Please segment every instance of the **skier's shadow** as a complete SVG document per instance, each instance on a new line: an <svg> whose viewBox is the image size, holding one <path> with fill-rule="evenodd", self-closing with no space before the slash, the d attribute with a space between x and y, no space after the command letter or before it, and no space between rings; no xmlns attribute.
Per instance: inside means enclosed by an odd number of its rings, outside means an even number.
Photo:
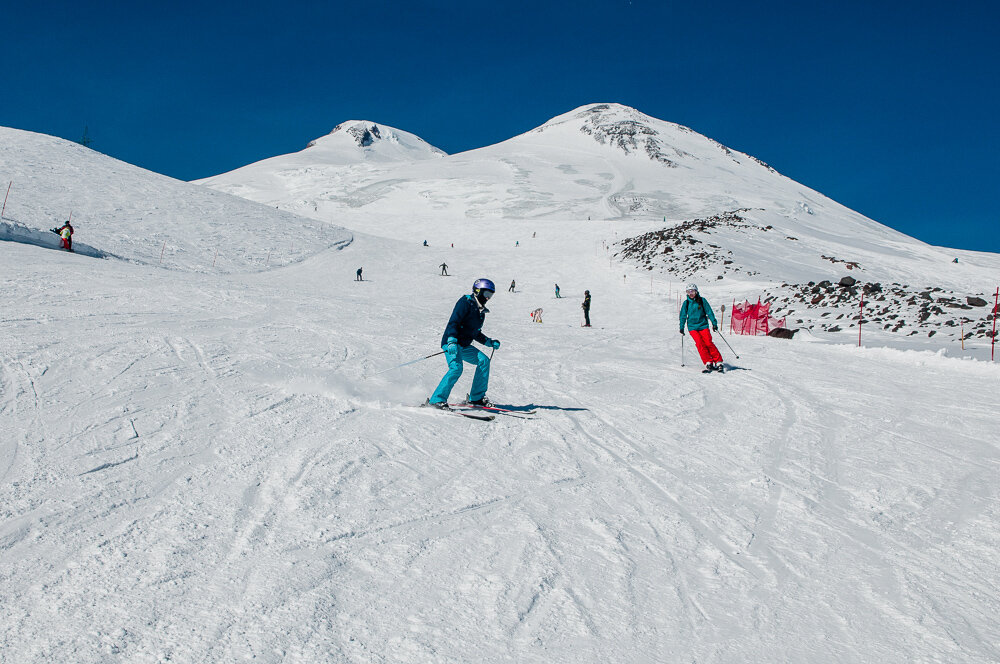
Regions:
<svg viewBox="0 0 1000 664"><path fill-rule="evenodd" d="M751 371L753 370L746 367L730 365L726 364L725 366L725 370L727 373L733 371Z"/></svg>
<svg viewBox="0 0 1000 664"><path fill-rule="evenodd" d="M548 406L538 405L533 403L522 406L504 406L504 408L514 411L549 410L574 412L583 411L589 411L589 408L577 407L570 407Z"/></svg>

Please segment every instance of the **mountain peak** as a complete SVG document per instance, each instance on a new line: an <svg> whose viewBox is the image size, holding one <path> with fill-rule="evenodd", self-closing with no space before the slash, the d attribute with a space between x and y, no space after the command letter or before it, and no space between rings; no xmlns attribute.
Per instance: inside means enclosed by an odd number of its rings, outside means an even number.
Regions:
<svg viewBox="0 0 1000 664"><path fill-rule="evenodd" d="M339 124L325 136L315 139L308 144L306 152L310 154L326 153L324 161L351 162L359 159L382 161L393 161L421 159L445 156L446 153L413 134L386 125L364 120L349 120Z"/></svg>
<svg viewBox="0 0 1000 664"><path fill-rule="evenodd" d="M595 103L582 106L567 113L556 117L535 130L540 133L561 126L575 126L582 133L594 139L597 143L618 148L627 154L644 153L652 160L669 167L677 167L675 161L666 156L661 134L666 129L670 128L691 134L691 129L653 118L631 107L617 103Z"/></svg>
<svg viewBox="0 0 1000 664"><path fill-rule="evenodd" d="M349 121L338 125L331 131L329 135L336 134L339 132L343 132L352 137L359 147L365 148L372 146L376 141L383 140L382 131L377 123L365 121ZM392 133L388 131L387 138L394 137ZM310 145L315 144L314 140Z"/></svg>

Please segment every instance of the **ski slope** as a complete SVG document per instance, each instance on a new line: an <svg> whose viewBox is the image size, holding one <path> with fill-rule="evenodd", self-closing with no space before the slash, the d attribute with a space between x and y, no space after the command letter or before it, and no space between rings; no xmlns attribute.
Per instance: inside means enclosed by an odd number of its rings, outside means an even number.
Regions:
<svg viewBox="0 0 1000 664"><path fill-rule="evenodd" d="M618 258L622 240L663 228L661 213L687 217L743 206L760 233L721 227L704 239L733 251L734 265L721 281L711 266L692 275L715 308L790 280L838 279L844 268L822 257L860 261L859 278L942 286L969 296L992 289L1000 256L938 249L889 230L690 130L598 104L499 145L449 157L402 131L352 121L295 156L277 157L209 182L227 193L159 176L51 137L0 128L0 175L14 181L0 233L0 662L659 662L996 661L1000 658L997 483L1000 374L984 338L904 336L866 327L862 349L849 318L841 332L803 331L793 341L740 337L717 342L730 370L707 376L676 330L679 275ZM452 306L482 276L498 283L484 331L498 340L489 393L494 402L537 409L530 420L500 415L486 424L418 408L446 371L441 356L393 370L394 366L434 353ZM76 255L59 252L50 228L74 210ZM593 293L592 328L580 328L583 290ZM452 396L460 399L472 380L469 368Z"/></svg>
<svg viewBox="0 0 1000 664"><path fill-rule="evenodd" d="M743 337L729 339L740 359L720 343L729 372L703 376L688 342L682 368L673 283L628 269L607 256L618 227L611 222L505 220L497 231L476 225L429 228L404 240L353 232L354 242L286 265L225 274L78 256L0 241L0 605L0 662L656 662L995 661L1000 658L997 470L1000 369L936 352ZM399 363L434 352L451 307L480 275L498 283L484 332L499 339L489 394L495 401L538 408L535 419L477 422L412 408L429 395L446 368L440 357L368 378ZM582 290L593 293L593 329L580 328ZM720 282L703 288L713 305L729 296ZM544 324L528 318L534 308L544 307ZM454 395L469 386L467 370ZM444 260L453 276L438 276ZM367 281L352 281L362 265Z"/></svg>

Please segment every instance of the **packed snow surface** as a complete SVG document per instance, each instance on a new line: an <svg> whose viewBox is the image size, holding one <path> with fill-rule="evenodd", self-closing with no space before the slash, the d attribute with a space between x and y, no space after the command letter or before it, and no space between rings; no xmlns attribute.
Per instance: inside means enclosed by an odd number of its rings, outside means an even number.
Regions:
<svg viewBox="0 0 1000 664"><path fill-rule="evenodd" d="M1000 368L986 361L988 345L896 344L891 334L873 334L860 349L851 335L800 334L793 340L716 336L729 371L705 376L691 344L677 333L677 279L620 262L612 256L615 241L650 230L650 221L499 217L488 222L411 217L401 208L341 217L341 228L120 166L125 185L104 181L103 157L83 155L85 177L119 195L101 232L79 223L76 238L110 254L103 259L55 251L18 240L0 247L0 662L656 662L997 661L1000 657L1000 548L997 413L1000 409ZM393 370L393 366L434 353L451 308L479 276L498 283L484 331L503 343L493 356L490 398L538 411L525 419L502 415L487 424L418 408L446 370L441 356ZM8 224L43 232L82 194L37 175L34 197L7 209ZM258 220L246 230L258 258L211 265L212 250L236 210ZM174 257L137 239L115 239L133 223L115 209L172 210L160 226ZM716 309L754 281L702 281L703 294ZM19 136L13 141L32 155L68 148ZM592 329L580 327L583 289L593 294ZM292 258L264 263L263 243L286 247ZM470 366L452 396L461 399L471 380Z"/></svg>

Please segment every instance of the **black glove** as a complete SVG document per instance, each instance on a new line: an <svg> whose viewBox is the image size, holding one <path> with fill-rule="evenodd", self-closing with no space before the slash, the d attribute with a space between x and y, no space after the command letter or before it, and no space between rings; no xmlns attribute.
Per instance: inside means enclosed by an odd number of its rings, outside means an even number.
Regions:
<svg viewBox="0 0 1000 664"><path fill-rule="evenodd" d="M713 325L713 328L712 328L714 332L718 332L718 327L717 325Z"/></svg>

